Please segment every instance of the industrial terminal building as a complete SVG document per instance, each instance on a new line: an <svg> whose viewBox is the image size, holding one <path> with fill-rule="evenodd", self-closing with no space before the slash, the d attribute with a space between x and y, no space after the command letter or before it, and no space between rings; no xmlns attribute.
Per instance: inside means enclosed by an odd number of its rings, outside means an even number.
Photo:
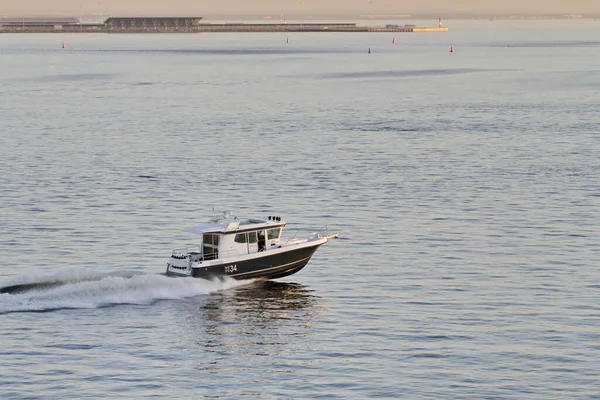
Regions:
<svg viewBox="0 0 600 400"><path fill-rule="evenodd" d="M104 21L106 29L113 30L167 30L196 30L200 23L201 17L110 17Z"/></svg>

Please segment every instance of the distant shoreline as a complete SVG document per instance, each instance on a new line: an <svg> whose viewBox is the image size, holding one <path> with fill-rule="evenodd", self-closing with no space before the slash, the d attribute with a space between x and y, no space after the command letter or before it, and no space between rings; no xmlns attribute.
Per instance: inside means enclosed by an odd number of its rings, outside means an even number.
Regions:
<svg viewBox="0 0 600 400"><path fill-rule="evenodd" d="M450 31L445 27L393 27L379 26L363 27L315 28L293 28L281 26L273 27L228 27L224 26L218 27L213 27L208 28L192 29L157 29L153 28L143 29L112 29L91 27L90 28L51 29L29 28L0 28L0 34L17 34L40 33L48 34L71 33L78 33L129 34L136 33L134 34L187 33L285 33L319 33L381 33L385 32L396 33L440 33Z"/></svg>
<svg viewBox="0 0 600 400"><path fill-rule="evenodd" d="M600 13L489 13L419 13L385 12L332 13L309 14L294 12L288 13L246 13L202 13L204 20L217 21L261 21L265 22L294 21L336 21L381 20L437 20L441 17L445 20L517 20L554 19L567 20L600 19ZM83 14L79 12L58 12L34 14L24 14L3 12L3 17L12 19L25 18L47 18L80 16L82 20L100 20L115 14L124 17L140 16L140 13L126 13L94 12L88 12L84 10ZM160 17L168 17L173 15L165 14ZM147 15L151 18L156 15Z"/></svg>
<svg viewBox="0 0 600 400"><path fill-rule="evenodd" d="M440 20L437 27L424 27L411 24L387 24L383 26L360 26L355 23L347 22L302 22L266 23L262 22L254 23L208 23L202 22L203 17L110 17L100 22L86 22L73 17L48 19L46 18L0 19L0 33L110 33L114 34L123 33L224 33L277 32L447 32L448 28L442 26Z"/></svg>

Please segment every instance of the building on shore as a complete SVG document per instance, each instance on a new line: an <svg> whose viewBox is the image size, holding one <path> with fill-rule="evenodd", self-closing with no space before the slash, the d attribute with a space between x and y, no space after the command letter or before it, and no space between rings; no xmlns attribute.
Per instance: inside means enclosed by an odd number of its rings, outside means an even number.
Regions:
<svg viewBox="0 0 600 400"><path fill-rule="evenodd" d="M44 30L57 30L72 26L80 26L80 19L72 17L57 17L53 18L33 17L22 17L16 18L0 17L0 29L20 29L25 30L30 29L37 30L35 29Z"/></svg>
<svg viewBox="0 0 600 400"><path fill-rule="evenodd" d="M203 17L109 17L104 22L106 29L113 30L180 30L192 30L197 28Z"/></svg>

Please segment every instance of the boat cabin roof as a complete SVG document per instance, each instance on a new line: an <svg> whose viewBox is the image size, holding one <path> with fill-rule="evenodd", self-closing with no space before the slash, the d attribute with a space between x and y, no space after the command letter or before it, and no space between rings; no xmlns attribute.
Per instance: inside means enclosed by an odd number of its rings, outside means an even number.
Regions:
<svg viewBox="0 0 600 400"><path fill-rule="evenodd" d="M279 218L275 219L275 218L266 220L250 218L248 219L235 219L231 221L214 221L212 220L207 223L192 227L186 228L182 231L199 234L210 233L228 234L264 229L270 229L279 227L283 227L287 224Z"/></svg>

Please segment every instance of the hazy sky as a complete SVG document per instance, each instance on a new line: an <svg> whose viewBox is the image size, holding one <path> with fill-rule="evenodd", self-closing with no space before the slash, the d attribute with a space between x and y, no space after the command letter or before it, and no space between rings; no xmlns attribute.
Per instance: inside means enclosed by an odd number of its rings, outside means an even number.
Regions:
<svg viewBox="0 0 600 400"><path fill-rule="evenodd" d="M212 13L242 13L281 14L287 12L296 12L306 14L312 14L336 12L405 13L565 13L600 13L600 0L428 0L258 0L50 0L0 0L0 15L18 13L27 14L66 13L75 15L99 13L116 15L120 13L133 13L142 15L163 14L167 15L180 14L201 16Z"/></svg>

